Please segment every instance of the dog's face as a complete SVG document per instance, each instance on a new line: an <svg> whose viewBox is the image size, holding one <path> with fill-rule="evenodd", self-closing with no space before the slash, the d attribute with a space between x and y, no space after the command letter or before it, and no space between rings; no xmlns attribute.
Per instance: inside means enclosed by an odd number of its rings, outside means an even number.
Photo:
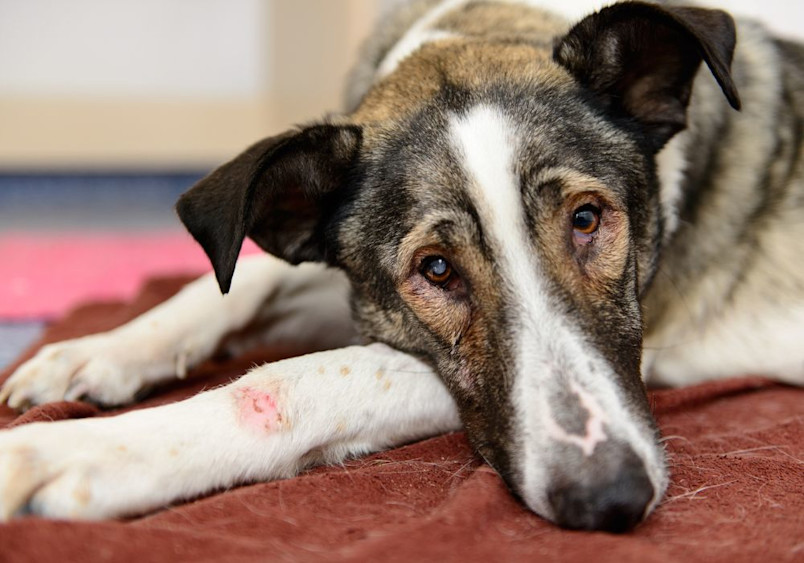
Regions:
<svg viewBox="0 0 804 563"><path fill-rule="evenodd" d="M353 279L357 315L366 334L431 359L454 396L473 444L536 512L572 526L599 527L584 520L596 488L621 488L634 494L628 516L610 514L604 527L628 527L664 489L663 459L656 440L640 376L641 318L638 293L650 275L659 231L657 194L651 160L629 134L605 121L572 90L538 87L514 94L495 90L456 96L452 105L439 99L379 147L366 164L351 211L338 223L338 260Z"/></svg>
<svg viewBox="0 0 804 563"><path fill-rule="evenodd" d="M569 527L627 530L659 501L666 485L666 469L640 376L642 323L639 299L653 273L661 238L661 211L653 156L682 127L692 79L703 58L736 104L728 72L734 31L726 14L701 10L671 11L635 3L610 8L582 22L557 42L551 57L536 57L524 71L505 62L522 57L522 47L501 45L483 52L461 46L422 55L406 74L415 76L416 95L397 100L407 70L369 94L360 110L345 123L309 127L263 141L217 171L182 198L178 208L183 220L211 257L223 289L227 290L241 242L247 234L269 251L292 261L323 260L346 270L354 286L354 312L364 335L429 359L457 401L470 441L532 510Z"/></svg>

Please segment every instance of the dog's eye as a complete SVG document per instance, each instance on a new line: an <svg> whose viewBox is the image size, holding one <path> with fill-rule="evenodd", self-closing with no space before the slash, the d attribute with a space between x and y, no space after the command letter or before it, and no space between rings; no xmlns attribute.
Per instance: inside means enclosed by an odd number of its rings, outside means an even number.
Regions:
<svg viewBox="0 0 804 563"><path fill-rule="evenodd" d="M454 274L452 267L443 256L428 256L422 263L420 273L432 284L443 288L447 286L452 279Z"/></svg>
<svg viewBox="0 0 804 563"><path fill-rule="evenodd" d="M581 235L592 235L598 230L600 223L600 209L591 204L587 204L574 211L573 218L573 228L575 232Z"/></svg>

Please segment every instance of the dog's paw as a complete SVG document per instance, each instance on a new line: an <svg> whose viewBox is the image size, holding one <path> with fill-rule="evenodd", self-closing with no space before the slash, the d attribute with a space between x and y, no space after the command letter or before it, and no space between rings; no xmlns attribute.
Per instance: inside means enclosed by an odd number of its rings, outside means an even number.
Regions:
<svg viewBox="0 0 804 563"><path fill-rule="evenodd" d="M121 439L117 444L113 436L83 423L93 421L69 421L58 423L35 423L0 432L0 522L17 516L32 515L64 519L100 519L128 514L138 511L136 494L143 494L142 488L149 483L147 457L133 452Z"/></svg>
<svg viewBox="0 0 804 563"><path fill-rule="evenodd" d="M143 385L142 373L146 366L138 365L133 355L144 352L121 342L111 332L61 342L45 346L31 359L19 367L5 383L0 391L0 405L4 402L14 409L24 409L32 406L55 401L84 399L103 406L115 406L133 401Z"/></svg>

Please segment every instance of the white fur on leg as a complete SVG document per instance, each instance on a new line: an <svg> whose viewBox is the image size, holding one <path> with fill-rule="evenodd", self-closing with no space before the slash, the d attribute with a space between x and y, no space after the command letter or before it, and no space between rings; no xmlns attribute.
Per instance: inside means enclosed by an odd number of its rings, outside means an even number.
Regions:
<svg viewBox="0 0 804 563"><path fill-rule="evenodd" d="M182 402L107 418L31 424L0 433L0 520L27 511L47 517L93 519L142 513L188 497L245 482L289 477L311 463L333 462L459 428L457 409L445 387L429 367L413 357L378 343L363 347L350 347L286 360L257 368L228 386L209 391Z"/></svg>
<svg viewBox="0 0 804 563"><path fill-rule="evenodd" d="M210 357L227 335L241 330L257 321L260 326L268 326L258 341L267 345L291 337L297 345L311 351L351 344L354 333L348 303L348 283L343 274L316 264L306 264L294 267L270 255L261 255L240 260L230 294L222 296L213 275L209 274L189 284L171 299L115 330L46 346L33 358L21 366L8 380L0 393L0 403L6 401L13 409L65 399L70 400L86 397L102 405L117 405L133 401L138 391L176 377L182 378L189 369Z"/></svg>

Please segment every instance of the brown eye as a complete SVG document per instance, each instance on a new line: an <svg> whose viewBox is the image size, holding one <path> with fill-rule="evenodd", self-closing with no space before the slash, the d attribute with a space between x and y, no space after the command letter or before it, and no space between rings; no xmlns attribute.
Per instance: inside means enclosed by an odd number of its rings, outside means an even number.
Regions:
<svg viewBox="0 0 804 563"><path fill-rule="evenodd" d="M581 235L592 235L598 230L600 223L600 209L593 205L587 204L575 210L573 214L573 228L575 232Z"/></svg>
<svg viewBox="0 0 804 563"><path fill-rule="evenodd" d="M453 277L453 270L451 265L441 256L429 256L422 262L421 273L431 284L441 287L445 287Z"/></svg>

